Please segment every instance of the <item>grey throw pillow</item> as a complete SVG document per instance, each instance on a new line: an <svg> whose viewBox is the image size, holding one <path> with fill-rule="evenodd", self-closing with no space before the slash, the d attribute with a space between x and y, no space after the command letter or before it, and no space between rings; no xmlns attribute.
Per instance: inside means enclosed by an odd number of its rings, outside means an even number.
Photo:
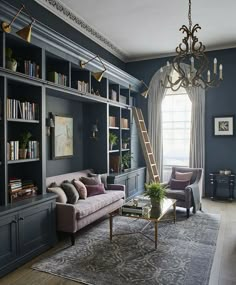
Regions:
<svg viewBox="0 0 236 285"><path fill-rule="evenodd" d="M65 193L62 188L54 183L55 184L51 184L50 187L47 188L47 191L51 193L57 194L56 202L65 203L67 203L67 197Z"/></svg>
<svg viewBox="0 0 236 285"><path fill-rule="evenodd" d="M79 198L79 194L75 187L72 183L68 182L63 182L61 185L61 186L65 193L67 197L67 202L70 204L76 204L78 202Z"/></svg>
<svg viewBox="0 0 236 285"><path fill-rule="evenodd" d="M90 177L80 177L79 181L80 180L82 182L84 183L82 184L89 185L97 185L102 183L101 180L101 176L96 174L96 176Z"/></svg>

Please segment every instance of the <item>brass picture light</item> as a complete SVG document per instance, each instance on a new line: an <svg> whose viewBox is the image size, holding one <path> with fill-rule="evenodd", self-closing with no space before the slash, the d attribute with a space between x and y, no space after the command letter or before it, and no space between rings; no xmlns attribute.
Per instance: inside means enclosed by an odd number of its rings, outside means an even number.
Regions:
<svg viewBox="0 0 236 285"><path fill-rule="evenodd" d="M141 79L141 83L146 87L146 90L140 94L145 98L147 98L149 94L148 95L149 91L149 88L146 83L142 80Z"/></svg>
<svg viewBox="0 0 236 285"><path fill-rule="evenodd" d="M96 55L96 56L92 58L86 62L80 61L80 67L83 68L90 62L96 59L98 59L101 63L103 67L103 70L102 71L94 72L92 74L95 79L99 82L101 81L104 74L107 69L106 68L99 55Z"/></svg>
<svg viewBox="0 0 236 285"><path fill-rule="evenodd" d="M7 33L11 33L11 27L14 22L22 11L23 10L25 10L27 14L30 18L31 19L31 23L25 27L20 30L16 32L20 37L28 42L31 42L32 26L35 21L35 20L26 9L25 5L22 4L21 7L13 18L10 23L4 22L3 21L1 26L3 31L3 32Z"/></svg>

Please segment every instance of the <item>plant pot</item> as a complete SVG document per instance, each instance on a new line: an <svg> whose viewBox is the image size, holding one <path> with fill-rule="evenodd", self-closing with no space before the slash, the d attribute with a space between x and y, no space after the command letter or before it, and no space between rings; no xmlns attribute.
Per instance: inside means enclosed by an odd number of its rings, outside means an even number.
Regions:
<svg viewBox="0 0 236 285"><path fill-rule="evenodd" d="M12 70L12 71L16 71L17 67L17 62L15 61L7 60L6 63L6 68Z"/></svg>
<svg viewBox="0 0 236 285"><path fill-rule="evenodd" d="M162 207L162 203L159 201L154 200L156 199L151 198L151 206L152 204L151 213L151 217L159 217L161 213Z"/></svg>
<svg viewBox="0 0 236 285"><path fill-rule="evenodd" d="M128 147L128 143L122 143L122 147L123 149L127 149Z"/></svg>
<svg viewBox="0 0 236 285"><path fill-rule="evenodd" d="M27 149L19 149L19 158L22 159L26 159L27 157Z"/></svg>

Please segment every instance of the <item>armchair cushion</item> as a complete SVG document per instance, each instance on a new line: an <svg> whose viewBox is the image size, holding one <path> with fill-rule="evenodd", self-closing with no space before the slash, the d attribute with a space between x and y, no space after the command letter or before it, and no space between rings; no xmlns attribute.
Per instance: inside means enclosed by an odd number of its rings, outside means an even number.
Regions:
<svg viewBox="0 0 236 285"><path fill-rule="evenodd" d="M181 180L173 179L173 177L170 181L170 188L176 190L183 190L190 184L190 180Z"/></svg>
<svg viewBox="0 0 236 285"><path fill-rule="evenodd" d="M193 172L180 172L176 171L175 174L175 179L179 180L183 180L190 181L191 178L193 174Z"/></svg>
<svg viewBox="0 0 236 285"><path fill-rule="evenodd" d="M185 201L186 197L185 196L185 191L183 190L177 190L167 189L166 192L166 196L169 198L178 200Z"/></svg>

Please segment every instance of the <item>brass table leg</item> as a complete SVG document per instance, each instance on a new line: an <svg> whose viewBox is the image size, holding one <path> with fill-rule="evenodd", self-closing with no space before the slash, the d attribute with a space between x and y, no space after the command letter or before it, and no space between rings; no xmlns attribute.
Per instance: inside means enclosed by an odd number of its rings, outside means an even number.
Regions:
<svg viewBox="0 0 236 285"><path fill-rule="evenodd" d="M112 237L113 223L113 217L112 213L109 214L109 218L110 232L110 241L112 241Z"/></svg>
<svg viewBox="0 0 236 285"><path fill-rule="evenodd" d="M173 205L173 211L174 223L176 223L176 201Z"/></svg>
<svg viewBox="0 0 236 285"><path fill-rule="evenodd" d="M158 223L159 222L155 221L155 249L157 249L157 243L158 229Z"/></svg>

